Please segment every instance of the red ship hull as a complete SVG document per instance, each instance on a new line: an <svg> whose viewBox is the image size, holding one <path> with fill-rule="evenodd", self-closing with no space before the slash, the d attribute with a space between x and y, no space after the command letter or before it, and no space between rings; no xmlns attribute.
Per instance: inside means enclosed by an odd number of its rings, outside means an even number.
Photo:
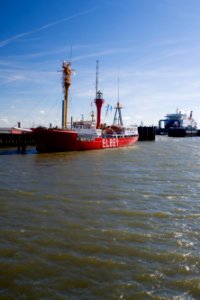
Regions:
<svg viewBox="0 0 200 300"><path fill-rule="evenodd" d="M98 88L98 63L97 61L96 84L96 97L94 101L96 105L97 114L96 123L94 119L94 111L91 115L92 119L89 121L85 121L82 117L81 121L72 122L72 117L71 120L70 129L67 129L69 125L67 121L68 109L68 94L71 83L71 63L64 61L63 64L63 78L65 97L63 101L62 110L62 129L49 129L40 127L32 129L37 151L40 152L53 152L74 151L89 150L124 147L132 145L138 140L138 132L133 126L125 127L124 128L121 113L121 106L118 100L115 110L115 114L113 124L110 126L101 123L101 109L104 102L103 95ZM109 104L107 108L109 108Z"/></svg>
<svg viewBox="0 0 200 300"><path fill-rule="evenodd" d="M36 150L41 153L42 152L53 152L76 151L91 150L100 149L113 148L124 147L132 145L138 141L138 135L128 136L124 136L100 137L96 137L93 139L89 140L85 138L79 138L77 132L68 130L50 129L43 129L36 128L38 129L33 129L33 133L36 145Z"/></svg>

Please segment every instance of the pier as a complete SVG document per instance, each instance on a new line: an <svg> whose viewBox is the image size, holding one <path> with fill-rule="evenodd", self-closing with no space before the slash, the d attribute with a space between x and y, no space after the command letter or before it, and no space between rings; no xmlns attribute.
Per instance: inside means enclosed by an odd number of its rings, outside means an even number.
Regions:
<svg viewBox="0 0 200 300"><path fill-rule="evenodd" d="M26 149L27 146L34 146L35 144L35 140L34 142L33 136L31 132L24 132L20 130L18 130L7 128L4 128L0 129L0 148L15 147L17 147L18 152L20 153L24 153Z"/></svg>

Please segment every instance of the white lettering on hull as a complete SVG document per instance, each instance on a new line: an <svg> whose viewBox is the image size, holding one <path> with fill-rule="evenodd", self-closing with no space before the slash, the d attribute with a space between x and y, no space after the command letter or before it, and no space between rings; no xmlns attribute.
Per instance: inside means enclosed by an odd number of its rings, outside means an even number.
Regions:
<svg viewBox="0 0 200 300"><path fill-rule="evenodd" d="M108 139L102 139L102 148L111 148L118 147L118 139L116 138L110 138Z"/></svg>

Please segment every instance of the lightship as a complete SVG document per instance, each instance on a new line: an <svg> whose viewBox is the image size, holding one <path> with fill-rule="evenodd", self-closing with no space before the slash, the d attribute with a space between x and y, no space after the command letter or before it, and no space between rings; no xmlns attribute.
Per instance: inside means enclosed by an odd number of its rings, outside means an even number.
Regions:
<svg viewBox="0 0 200 300"><path fill-rule="evenodd" d="M63 75L64 95L62 117L62 129L54 128L48 128L40 127L32 129L36 145L36 149L39 153L44 152L58 152L71 151L90 150L112 148L124 147L132 145L138 141L138 132L136 126L124 127L121 112L121 106L118 100L116 107L113 124L110 126L101 123L101 111L104 101L102 92L98 88L98 63L97 61L96 76L96 97L94 101L96 108L96 122L94 118L94 112L91 116L91 121L85 121L83 120L74 122L72 119L69 125L68 121L68 100L69 88L71 84L71 77L72 71L70 62L64 61L62 66L63 70Z"/></svg>

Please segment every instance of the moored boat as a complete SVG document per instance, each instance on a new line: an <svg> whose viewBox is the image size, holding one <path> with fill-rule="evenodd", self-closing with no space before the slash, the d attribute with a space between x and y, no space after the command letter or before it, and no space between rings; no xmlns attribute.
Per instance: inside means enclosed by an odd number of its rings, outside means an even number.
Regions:
<svg viewBox="0 0 200 300"><path fill-rule="evenodd" d="M158 134L166 134L170 137L179 137L196 136L198 133L197 124L193 117L193 112L191 111L189 117L187 114L177 110L176 113L167 114L164 120L159 120L159 125L156 132Z"/></svg>
<svg viewBox="0 0 200 300"><path fill-rule="evenodd" d="M124 147L132 145L138 141L138 133L136 125L127 127L123 125L121 110L122 108L118 100L115 110L115 114L113 124L110 126L101 123L101 110L104 102L103 95L98 89L98 78L96 80L96 97L94 101L96 105L96 122L94 119L94 114L92 114L92 119L89 121L82 121L73 122L72 119L69 125L67 121L68 109L68 94L71 83L71 62L63 62L63 73L65 97L63 104L62 129L54 128L50 128L48 129L43 127L33 128L33 133L36 145L36 150L39 152L49 152L70 151L89 150ZM96 75L98 76L98 70Z"/></svg>

